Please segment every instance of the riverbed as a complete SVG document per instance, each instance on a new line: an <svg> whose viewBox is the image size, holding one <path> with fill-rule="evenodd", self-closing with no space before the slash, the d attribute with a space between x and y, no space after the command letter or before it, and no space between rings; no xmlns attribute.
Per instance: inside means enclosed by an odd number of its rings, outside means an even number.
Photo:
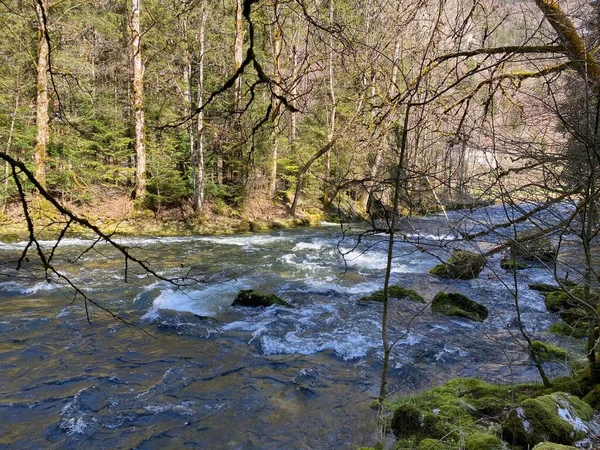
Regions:
<svg viewBox="0 0 600 450"><path fill-rule="evenodd" d="M373 399L377 396L381 365L381 304L362 301L362 297L382 288L387 255L387 235L366 233L360 224L351 227L325 223L320 227L238 235L122 239L118 241L163 277L188 279L182 288L150 276L130 262L126 273L122 256L108 245L100 243L90 250L91 240L65 239L52 257L58 268L91 299L119 316L119 321L89 304L89 322L84 303L64 282L52 275L46 282L33 252L18 272L13 270L26 243L0 244L0 448L143 448L298 449L348 449L374 443ZM417 291L429 302L438 291L460 292L489 307L490 317L483 323L433 314L428 305L393 299L390 320L390 338L395 341L390 370L391 391L400 395L436 385L460 375L500 382L538 381L538 375L524 352L516 321L515 291L526 330L535 338L564 345L576 345L544 331L559 318L546 311L542 296L528 288L530 282L553 282L552 269L539 264L514 275L499 268L500 255L495 255L477 280L449 281L427 274L454 246L482 250L498 243L498 235L476 242L459 242L459 229L473 232L503 220L504 211L495 206L476 213L456 213L405 220L394 248L392 282ZM254 289L277 294L294 307L247 308L230 306L240 289ZM559 275L577 278L572 248L566 246ZM564 364L547 363L545 367L551 376L565 373ZM55 242L47 241L41 243L50 250Z"/></svg>

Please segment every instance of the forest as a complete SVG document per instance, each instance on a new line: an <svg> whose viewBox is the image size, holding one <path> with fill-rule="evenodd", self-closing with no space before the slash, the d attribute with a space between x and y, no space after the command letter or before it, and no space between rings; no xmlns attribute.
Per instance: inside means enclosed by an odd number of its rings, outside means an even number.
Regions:
<svg viewBox="0 0 600 450"><path fill-rule="evenodd" d="M588 435L600 421L587 409L600 406L600 301L597 253L600 219L600 4L594 0L127 0L0 0L0 162L0 241L27 242L19 257L0 263L0 276L10 277L34 258L40 262L44 279L59 279L84 305L85 320L90 321L89 308L98 308L126 327L136 322L118 308L98 301L56 261L60 242L72 233L95 240L73 260L79 263L100 242L107 243L123 260L125 281L137 269L178 290L206 280L191 268L186 276L171 277L118 237L226 234L320 224L322 220L344 224L361 222L365 228L344 258L368 239L385 235L386 264L378 269L381 277L380 363L375 406L377 435L375 448L526 448L547 441L571 446L585 437L573 426L560 435L547 431L533 437L513 424L551 408L585 411ZM412 297L393 283L398 242L409 243L415 251L435 256L441 264L428 273L443 279L474 280L493 257L502 254L502 266L512 278L506 287L516 312L515 335L543 384L538 389L523 385L510 392L480 382L454 380L427 397L390 401L389 384L399 382L391 372L396 347L392 299ZM562 349L540 342L521 317L518 269L531 269L543 265L552 276L552 285L536 283L549 311L560 314L564 334L586 340L583 356L566 381L554 381L546 363ZM452 224L457 249L440 239L434 246L411 238L412 218L443 217L450 224L455 210L475 214L488 208L501 211L502 220ZM424 410L442 407L444 419L451 422L456 398L463 396L477 411L469 438L459 437ZM502 440L475 427L483 414L495 417L524 400L502 423ZM501 398L502 407L488 411L477 402L479 396ZM562 252L577 255L577 263L561 261ZM567 406L561 394L582 397ZM43 239L57 239L50 251L44 248Z"/></svg>

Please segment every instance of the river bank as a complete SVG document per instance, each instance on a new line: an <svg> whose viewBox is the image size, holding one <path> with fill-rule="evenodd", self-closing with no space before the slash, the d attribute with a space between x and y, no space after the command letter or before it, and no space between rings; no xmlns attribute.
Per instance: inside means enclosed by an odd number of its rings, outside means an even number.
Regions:
<svg viewBox="0 0 600 450"><path fill-rule="evenodd" d="M112 195L86 204L70 202L63 203L65 207L80 217L88 220L106 233L118 236L160 236L227 235L252 231L261 231L319 225L323 219L335 220L335 217L329 217L322 211L315 208L300 212L295 218L289 215L284 205L272 202L256 200L239 210L208 203L204 214L197 214L188 206L173 208L164 208L159 211L137 209L133 200L126 196L118 196ZM65 221L46 201L34 199L29 202L29 211L41 239L53 239L63 228ZM13 203L6 206L4 213L0 214L0 242L18 242L28 238L28 228L21 203ZM91 231L77 224L69 227L69 237L93 238Z"/></svg>

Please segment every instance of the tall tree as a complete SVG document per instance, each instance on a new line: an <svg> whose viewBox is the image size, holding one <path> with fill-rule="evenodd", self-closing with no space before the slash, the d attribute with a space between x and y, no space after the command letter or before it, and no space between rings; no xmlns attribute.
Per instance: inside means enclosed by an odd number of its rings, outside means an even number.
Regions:
<svg viewBox="0 0 600 450"><path fill-rule="evenodd" d="M277 183L277 170L278 158L279 138L281 133L280 126L280 111L281 103L279 99L281 95L281 87L280 60L282 48L282 33L280 21L280 10L281 6L278 0L275 0L273 7L273 22L271 34L272 46L273 70L273 85L272 89L275 94L271 101L273 102L272 125L271 160L271 168L269 188L269 197L272 198L275 194Z"/></svg>
<svg viewBox="0 0 600 450"><path fill-rule="evenodd" d="M129 23L131 35L132 75L133 93L132 98L134 118L134 142L136 158L135 196L138 201L142 201L145 198L147 181L146 176L146 154L145 131L144 106L144 65L142 59L140 21L140 14L141 0L132 0Z"/></svg>
<svg viewBox="0 0 600 450"><path fill-rule="evenodd" d="M207 14L207 2L204 0L202 4L200 24L198 39L199 45L197 71L197 104L199 111L197 119L197 132L196 147L193 160L195 177L194 184L195 188L194 193L194 208L201 213L204 207L205 189L204 135L204 112L203 108L204 98L204 86L205 82L204 78L205 52L205 33Z"/></svg>
<svg viewBox="0 0 600 450"><path fill-rule="evenodd" d="M49 64L50 50L49 45L48 22L49 0L36 0L35 6L37 19L38 31L37 77L36 123L37 131L34 152L35 175L41 186L45 186L46 182L46 177L45 166L47 155L47 147L49 139L49 96L48 92L49 86Z"/></svg>

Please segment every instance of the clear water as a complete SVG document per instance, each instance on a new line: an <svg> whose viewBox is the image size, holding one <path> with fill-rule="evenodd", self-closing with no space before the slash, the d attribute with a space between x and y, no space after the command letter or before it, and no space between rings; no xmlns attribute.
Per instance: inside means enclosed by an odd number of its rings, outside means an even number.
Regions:
<svg viewBox="0 0 600 450"><path fill-rule="evenodd" d="M387 246L386 235L364 236L358 244L336 225L322 227L218 237L139 238L120 241L162 275L170 277L193 276L199 281L179 289L131 267L125 284L123 260L107 244L81 255L90 242L74 239L63 242L54 258L57 265L96 301L120 315L135 327L122 324L92 307L90 325L87 321L83 304L59 280L43 281L34 257L18 273L13 270L24 244L0 244L0 448L159 448L306 449L353 448L373 442L374 411L369 407L377 394L381 360L381 304L363 302L359 298L382 288ZM476 281L447 281L428 275L428 270L445 256L459 234L455 225L459 220L463 231L477 230L486 223L502 221L505 213L494 207L465 218L454 212L448 222L441 214L405 222L403 235L420 245L396 242L392 282L416 290L428 300L441 290L463 293L488 306L491 316L482 324L433 314L427 305L394 300L390 322L390 336L396 343L392 354L391 389L401 394L442 382L456 376L474 376L501 382L536 380L537 375L517 341L512 275L500 270L497 255ZM552 281L550 270L539 267L520 272L516 278L524 324L532 336L551 341L559 339L543 331L558 318L546 313L541 295L527 288L529 281ZM275 293L295 306L252 309L230 307L238 290L250 288ZM561 364L547 364L550 375L565 371Z"/></svg>

